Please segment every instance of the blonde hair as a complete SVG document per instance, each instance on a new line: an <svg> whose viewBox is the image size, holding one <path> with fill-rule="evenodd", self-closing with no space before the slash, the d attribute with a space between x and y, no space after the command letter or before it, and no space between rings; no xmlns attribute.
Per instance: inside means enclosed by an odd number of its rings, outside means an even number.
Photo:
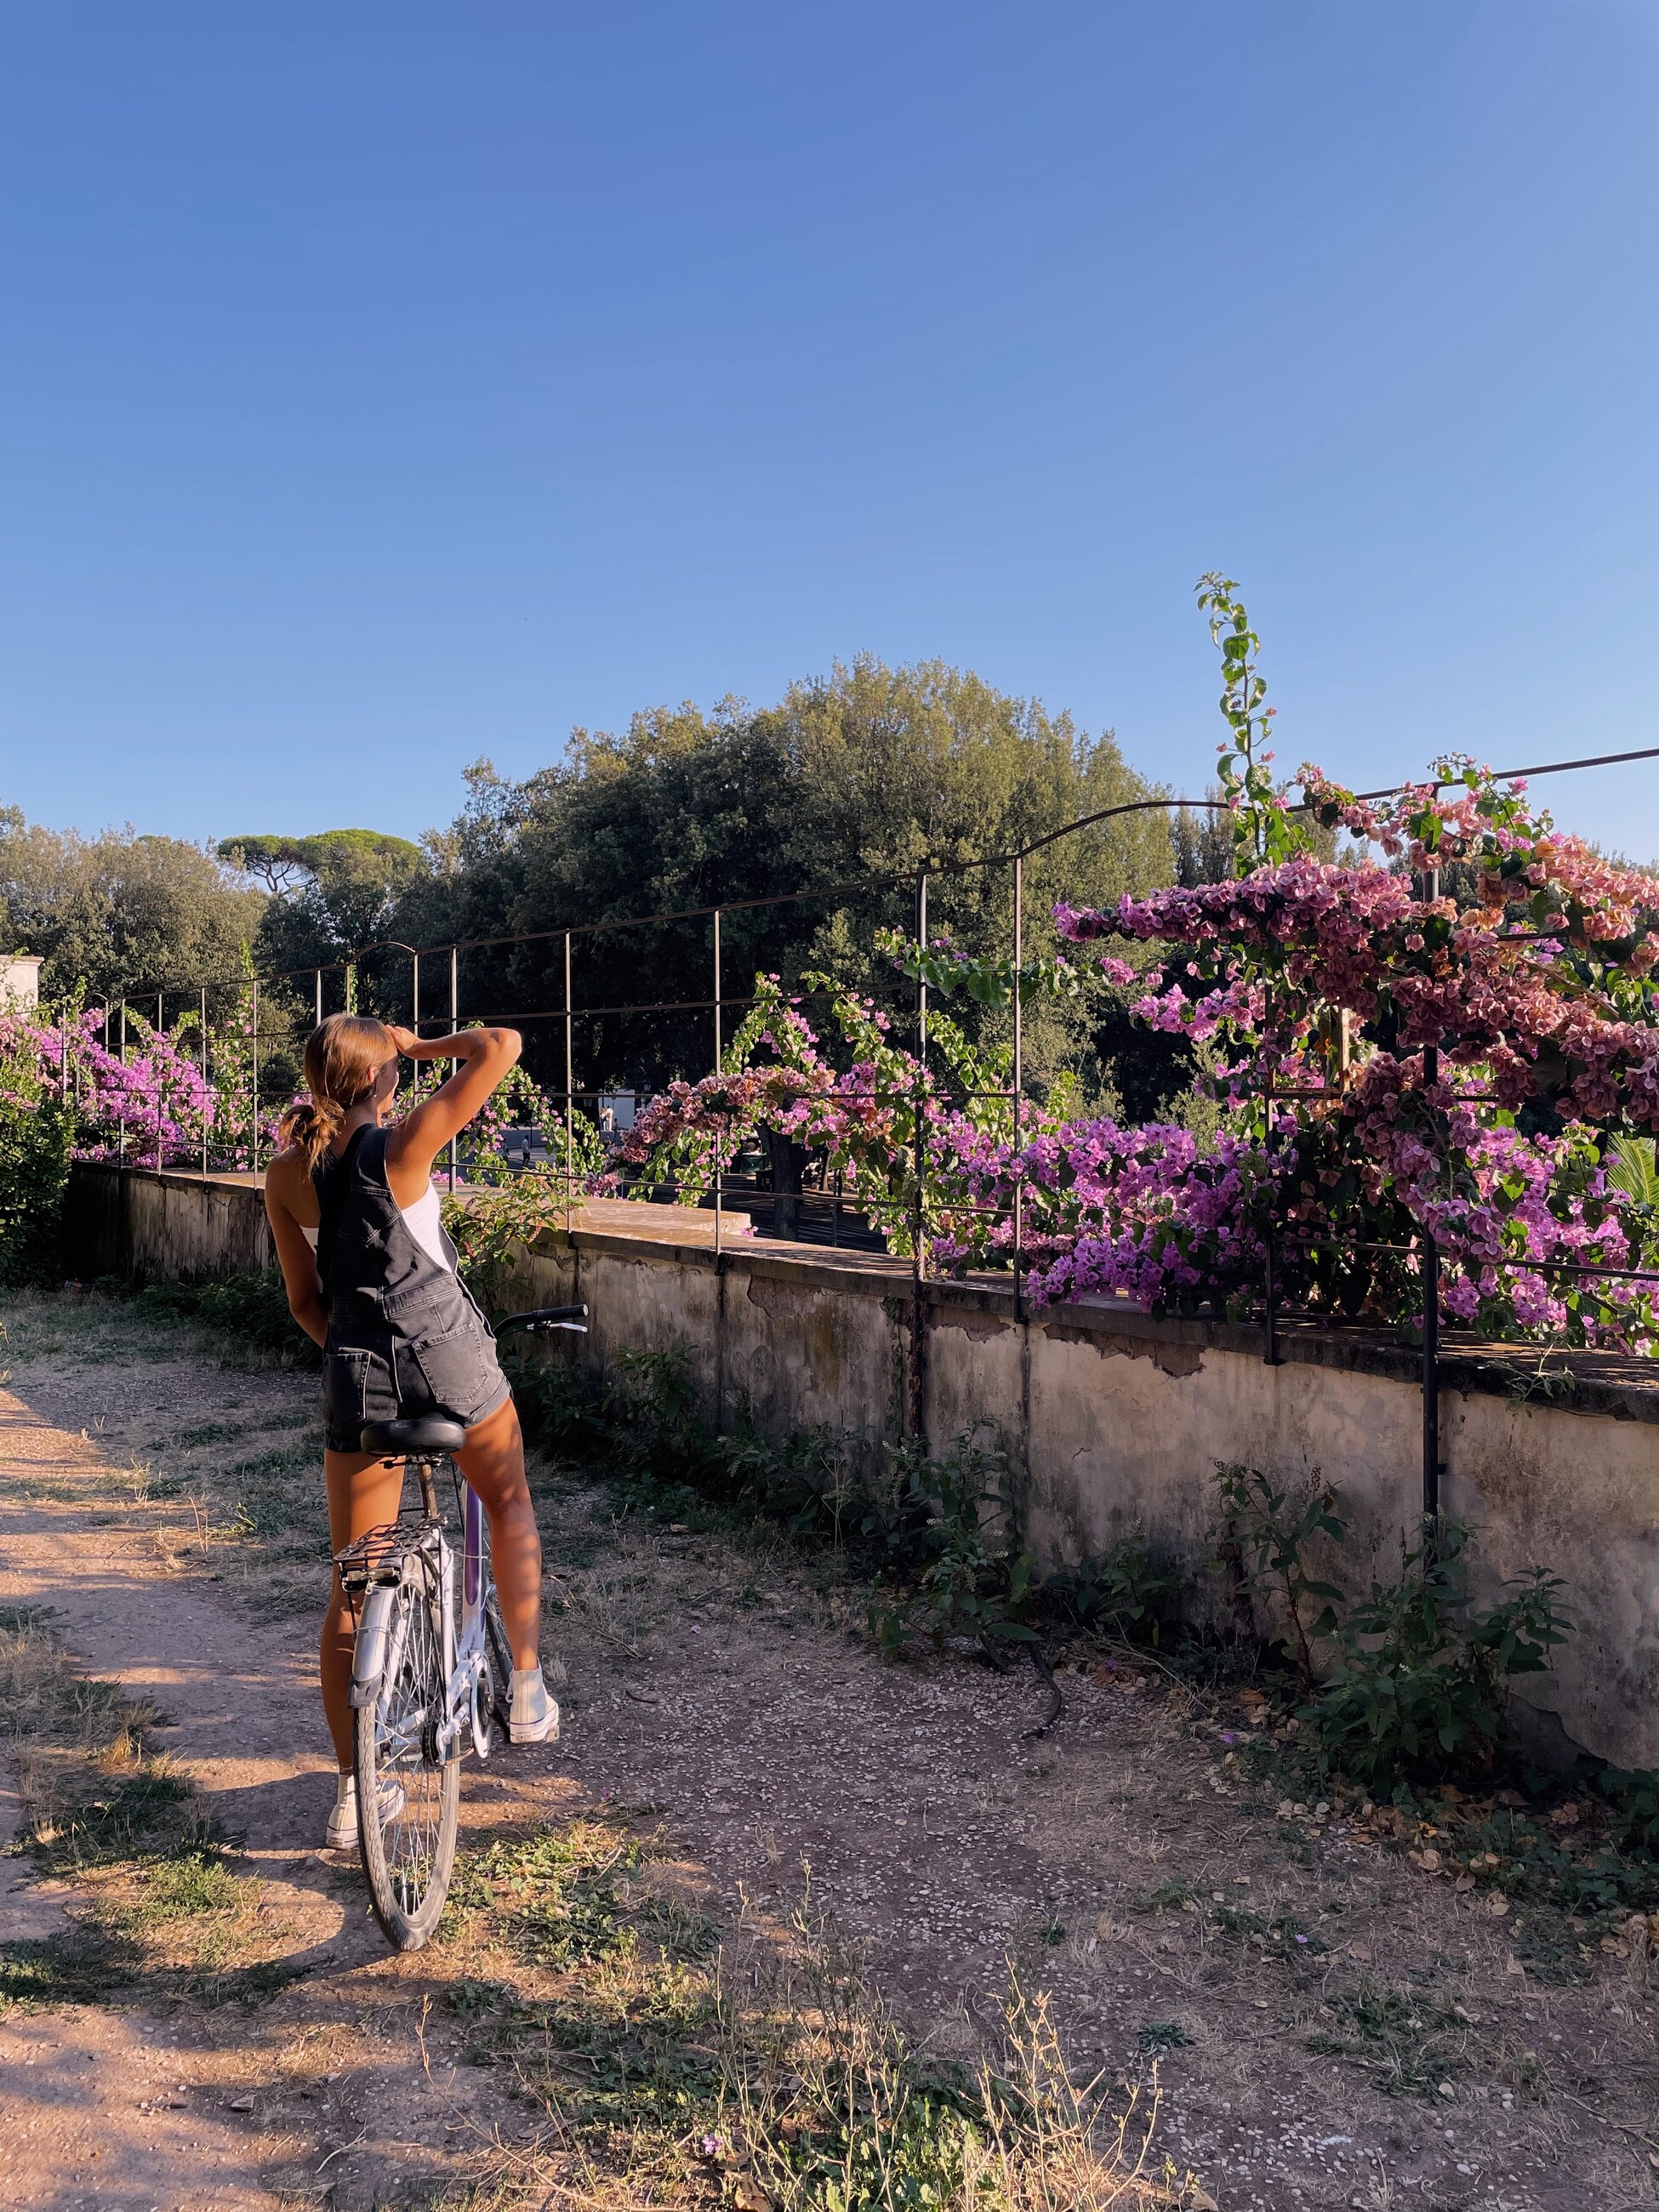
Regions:
<svg viewBox="0 0 1659 2212"><path fill-rule="evenodd" d="M337 1134L347 1112L371 1091L382 1069L397 1057L397 1046L387 1027L374 1018L339 1012L326 1018L307 1039L303 1057L303 1072L310 1096L289 1108L279 1124L279 1140L301 1151L308 1170L313 1170Z"/></svg>

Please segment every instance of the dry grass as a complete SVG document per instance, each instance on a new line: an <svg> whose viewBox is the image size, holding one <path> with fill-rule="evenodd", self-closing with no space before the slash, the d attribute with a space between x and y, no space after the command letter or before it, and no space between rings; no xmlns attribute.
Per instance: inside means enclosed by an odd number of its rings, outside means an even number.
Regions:
<svg viewBox="0 0 1659 2212"><path fill-rule="evenodd" d="M132 1698L118 1684L77 1674L44 1611L0 1607L0 1732L10 1743L23 1816L21 1843L46 1877L74 1877L80 1896L67 1934L26 1943L0 1943L0 2007L8 2001L82 2002L131 1982L165 1977L179 1990L211 1996L218 1979L255 1958L263 1947L261 1885L240 1876L211 1825L203 1819L189 1784L145 1749L144 1733L159 1717L149 1700Z"/></svg>
<svg viewBox="0 0 1659 2212"><path fill-rule="evenodd" d="M589 1815L531 1834L501 1838L463 1862L444 1938L451 2006L470 2023L471 2063L502 2068L546 2120L532 2147L480 2146L480 2172L446 2211L642 2212L651 2207L727 2204L742 2212L891 2212L926 2204L949 2212L1125 2212L1205 2202L1194 2184L1151 2154L1158 2090L1079 2080L1067 2063L1044 1999L1012 1978L999 2028L971 2066L938 2061L915 2045L836 1929L804 1904L781 1923L749 1914L721 1939L664 1860L665 1841L623 1818Z"/></svg>
<svg viewBox="0 0 1659 2212"><path fill-rule="evenodd" d="M46 1612L34 1607L0 1607L0 1733L10 1741L27 1830L44 1843L54 1842L70 1808L96 1798L101 1788L130 1781L144 1765L143 1733L158 1717L149 1701L132 1698L117 1684L78 1676L69 1663Z"/></svg>

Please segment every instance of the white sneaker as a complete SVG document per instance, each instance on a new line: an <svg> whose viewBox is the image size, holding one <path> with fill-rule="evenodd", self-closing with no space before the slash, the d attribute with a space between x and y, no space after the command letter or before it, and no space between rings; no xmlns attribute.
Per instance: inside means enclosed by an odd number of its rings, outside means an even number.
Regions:
<svg viewBox="0 0 1659 2212"><path fill-rule="evenodd" d="M546 1689L539 1664L530 1670L514 1670L509 1713L508 1735L511 1744L517 1746L557 1741L560 1730L560 1707Z"/></svg>
<svg viewBox="0 0 1659 2212"><path fill-rule="evenodd" d="M337 1799L330 1813L325 1829L325 1848L332 1850L356 1848L359 1838L358 1809L355 1775L341 1776ZM377 1788L382 1823L395 1819L406 1800L402 1786L393 1777L383 1776Z"/></svg>

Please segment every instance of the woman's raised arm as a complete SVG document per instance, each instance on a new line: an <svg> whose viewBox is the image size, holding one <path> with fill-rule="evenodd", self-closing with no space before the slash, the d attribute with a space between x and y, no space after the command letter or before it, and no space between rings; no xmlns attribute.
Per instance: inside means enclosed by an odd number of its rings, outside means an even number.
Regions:
<svg viewBox="0 0 1659 2212"><path fill-rule="evenodd" d="M412 1203L428 1180L438 1155L473 1120L520 1057L523 1042L518 1032L506 1028L472 1028L441 1039L420 1039L407 1030L393 1027L390 1031L401 1053L416 1060L453 1059L459 1064L441 1088L395 1127L386 1151L388 1176L414 1187L408 1200L393 1186L399 1204Z"/></svg>

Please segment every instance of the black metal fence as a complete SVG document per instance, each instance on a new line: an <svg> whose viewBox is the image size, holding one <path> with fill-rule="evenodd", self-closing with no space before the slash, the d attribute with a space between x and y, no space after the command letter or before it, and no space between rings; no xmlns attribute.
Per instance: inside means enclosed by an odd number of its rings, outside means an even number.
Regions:
<svg viewBox="0 0 1659 2212"><path fill-rule="evenodd" d="M733 1024L760 1002L752 993L731 991L723 959L722 926L738 915L834 903L874 891L904 894L916 945L929 944L930 899L954 878L1007 871L1009 885L1012 1047L1008 1087L957 1094L961 1104L997 1098L1009 1107L1017 1154L1028 1109L1020 973L1025 965L1026 868L1036 856L1127 814L1221 808L1222 800L1156 798L1102 809L1009 852L966 860L927 861L913 870L647 916L578 923L563 928L419 947L386 939L340 960L262 979L299 1000L318 1022L334 1001L352 1003L358 974L375 963L380 1004L387 1005L386 955L409 961L409 1026L418 1034L454 1030L464 1020L521 1026L551 1024L563 1083L542 1088L562 1114L566 1152L562 1168L530 1170L562 1187L567 1221L578 1200L574 1115L618 1093L618 1078L580 1083L579 1029L594 1021L671 1017L681 1023L685 1072L695 1068L694 1026L707 1037L708 1071L720 1072ZM665 930L702 933L708 985L694 996L579 1006L574 984L582 946L604 934ZM168 1009L200 1024L203 1077L212 1079L209 1041L210 998L228 990L250 992L248 1097L249 1165L260 1166L260 978L247 983L156 987L113 1000L103 1012L106 1043L125 1058L128 1006L156 1007L156 1027L165 1030ZM1423 1500L1425 1513L1438 1513L1442 1467L1439 1427L1441 1358L1437 1253L1432 1236L1419 1235L1413 1249L1425 1291L1422 1315ZM469 960L538 945L547 946L560 997L552 1007L476 1006L463 988ZM927 1222L930 1170L926 1116L917 1097L915 1130L910 1389L915 1427L921 1434L927 1333ZM712 1206L714 1249L722 1249L729 1209L765 1210L757 1181L725 1170L716 1146L708 1182L679 1181L681 1192ZM773 1231L793 1231L812 1208L834 1243L841 1242L849 1210L841 1188L770 1193ZM953 1194L949 1211L990 1215L1008 1223L1013 1310L1024 1318L1028 1257L1023 1190L1018 1180L1009 1205L970 1206ZM1291 1313L1277 1282L1282 1235L1270 1217L1263 1224L1266 1255L1260 1305L1267 1364L1282 1363L1281 1322ZM1501 771L1500 781L1659 759L1656 747ZM908 1015L921 1081L938 1083L929 1072L929 987L918 977ZM1536 1261L1546 1271L1659 1280L1641 1270L1597 1269ZM210 1172L212 1146L204 1124L196 1168ZM459 1159L452 1146L447 1170L452 1190L458 1185ZM1398 795L1395 787L1358 794L1369 801ZM264 1036L290 1039L289 1018ZM118 1157L127 1164L127 1131L121 1126ZM790 992L797 1003L822 994Z"/></svg>

